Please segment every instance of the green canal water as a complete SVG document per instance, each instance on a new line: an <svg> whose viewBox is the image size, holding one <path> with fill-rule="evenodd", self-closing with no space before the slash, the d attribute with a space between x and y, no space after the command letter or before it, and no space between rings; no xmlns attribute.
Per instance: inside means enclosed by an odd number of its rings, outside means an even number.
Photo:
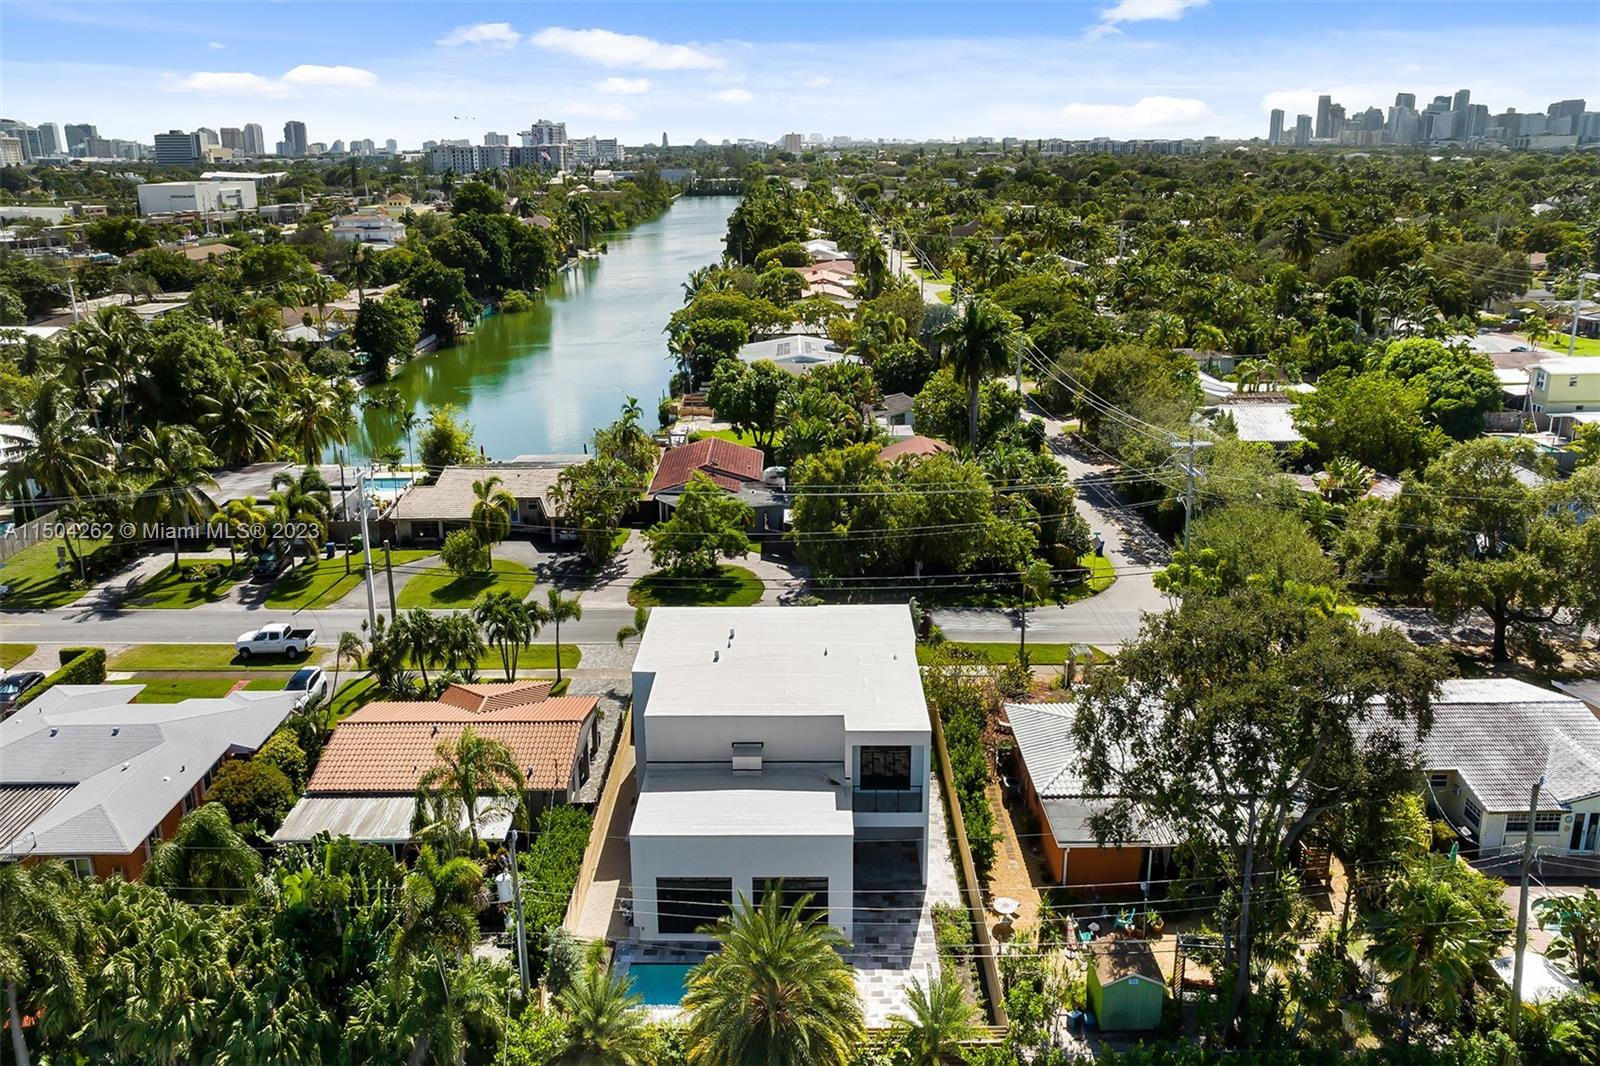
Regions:
<svg viewBox="0 0 1600 1066"><path fill-rule="evenodd" d="M422 414L429 405L455 404L474 429L474 438L492 459L508 459L520 454L580 453L595 428L613 421L626 396L639 398L648 428L654 428L656 401L666 392L671 371L663 330L671 314L683 304L682 284L691 270L719 259L727 218L737 203L737 197L684 197L659 218L609 238L606 255L576 263L546 288L535 311L487 318L460 344L411 361L390 382ZM369 457L390 444L406 447L395 415L360 409L348 447L353 458Z"/></svg>

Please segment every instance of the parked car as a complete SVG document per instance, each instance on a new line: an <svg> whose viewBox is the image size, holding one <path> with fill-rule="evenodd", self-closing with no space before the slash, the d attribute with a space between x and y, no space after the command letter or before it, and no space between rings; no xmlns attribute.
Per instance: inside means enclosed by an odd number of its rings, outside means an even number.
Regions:
<svg viewBox="0 0 1600 1066"><path fill-rule="evenodd" d="M253 568L252 575L254 581L270 581L276 578L289 564L291 557L290 545L285 541L278 541L269 546L260 553Z"/></svg>
<svg viewBox="0 0 1600 1066"><path fill-rule="evenodd" d="M43 681L46 675L38 671L24 671L0 677L0 712L12 707L22 695L34 686Z"/></svg>
<svg viewBox="0 0 1600 1066"><path fill-rule="evenodd" d="M296 701L295 710L300 711L314 707L326 700L329 694L329 681L323 669L316 667L303 667L295 672L285 685L285 691L303 693Z"/></svg>
<svg viewBox="0 0 1600 1066"><path fill-rule="evenodd" d="M243 633L234 641L238 657L247 659L254 655L280 655L292 660L302 658L316 644L317 632L315 628L294 628L288 623L271 623L259 629Z"/></svg>

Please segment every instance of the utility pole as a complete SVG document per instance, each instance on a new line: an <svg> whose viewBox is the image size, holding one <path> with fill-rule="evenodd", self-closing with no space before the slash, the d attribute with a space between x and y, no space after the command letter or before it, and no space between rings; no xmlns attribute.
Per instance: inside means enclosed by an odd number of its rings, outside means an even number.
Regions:
<svg viewBox="0 0 1600 1066"><path fill-rule="evenodd" d="M67 280L72 318L75 325L80 321L78 302L76 298L74 282L70 271L68 271Z"/></svg>
<svg viewBox="0 0 1600 1066"><path fill-rule="evenodd" d="M1185 466L1186 477L1184 511L1183 549L1187 558L1189 551L1190 526L1194 507L1194 486L1196 474L1195 459L1197 447L1209 446L1209 442L1197 442L1191 426L1187 446L1187 460Z"/></svg>
<svg viewBox="0 0 1600 1066"><path fill-rule="evenodd" d="M1572 309L1568 356L1573 356L1578 332L1579 318L1584 300L1584 286L1586 281L1600 281L1600 274L1589 272L1579 274L1577 295Z"/></svg>
<svg viewBox="0 0 1600 1066"><path fill-rule="evenodd" d="M1019 333L1016 344L1015 369L1016 390L1020 398L1023 394L1022 371L1024 337Z"/></svg>
<svg viewBox="0 0 1600 1066"><path fill-rule="evenodd" d="M369 628L376 632L376 610L372 560L367 522L367 499L365 493L365 473L358 471L356 480L357 504L360 516L360 527L364 560L364 577L367 594L368 618Z"/></svg>
<svg viewBox="0 0 1600 1066"><path fill-rule="evenodd" d="M1534 830L1540 792L1546 778L1541 773L1532 787L1524 839L1524 851L1521 867L1518 916L1515 941L1513 978L1511 988L1509 1023L1509 1034L1514 1044L1517 1038L1521 1004L1521 993L1524 970L1524 955L1526 950L1529 903L1529 884L1532 859L1534 854Z"/></svg>
<svg viewBox="0 0 1600 1066"><path fill-rule="evenodd" d="M396 621L396 602L392 569L391 543L386 539L383 543L385 561L388 597L391 625Z"/></svg>
<svg viewBox="0 0 1600 1066"><path fill-rule="evenodd" d="M518 971L523 998L526 1002L529 992L529 974L526 939L520 885L520 869L518 864L516 842L519 831L514 828L510 832L510 853L513 901L516 930L516 948Z"/></svg>

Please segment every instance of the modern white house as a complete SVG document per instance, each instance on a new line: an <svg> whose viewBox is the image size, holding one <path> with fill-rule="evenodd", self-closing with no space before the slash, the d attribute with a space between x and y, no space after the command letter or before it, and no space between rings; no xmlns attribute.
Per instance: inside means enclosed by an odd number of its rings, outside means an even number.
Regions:
<svg viewBox="0 0 1600 1066"><path fill-rule="evenodd" d="M254 210L257 206L257 184L253 181L212 181L180 181L139 184L136 191L140 215L218 213Z"/></svg>
<svg viewBox="0 0 1600 1066"><path fill-rule="evenodd" d="M706 941L698 929L724 915L740 896L757 903L777 880L790 901L806 895L846 937L852 937L854 892L862 891L863 870L893 863L893 874L922 885L927 877L932 729L917 667L912 620L907 606L846 606L654 609L633 668L637 801L629 833L634 933L642 941Z"/></svg>

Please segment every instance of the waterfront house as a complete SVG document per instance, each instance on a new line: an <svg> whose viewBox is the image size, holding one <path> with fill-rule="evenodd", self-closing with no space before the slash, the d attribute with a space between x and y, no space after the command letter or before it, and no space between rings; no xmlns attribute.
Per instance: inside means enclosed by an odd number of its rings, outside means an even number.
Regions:
<svg viewBox="0 0 1600 1066"><path fill-rule="evenodd" d="M782 532L786 498L778 480L768 478L764 465L765 457L760 449L715 437L708 437L663 451L647 492L648 497L656 503L660 520L667 519L679 501L686 486L697 474L704 476L723 489L737 496L753 510L752 535Z"/></svg>
<svg viewBox="0 0 1600 1066"><path fill-rule="evenodd" d="M922 690L910 611L903 605L726 608L655 608L633 666L636 803L629 832L634 934L642 940L705 940L697 929L725 915L740 896L757 901L781 879L785 899L812 895L814 907L847 937L852 936L854 893L864 872L890 861L900 876L921 885L927 878L932 727Z"/></svg>
<svg viewBox="0 0 1600 1066"><path fill-rule="evenodd" d="M394 522L396 542L404 544L438 545L453 530L468 528L476 496L472 484L491 477L500 477L501 487L516 500L512 512L512 536L531 536L538 534L556 540L567 539L549 494L562 471L587 459L582 455L524 456L510 462L476 466L449 467L443 470L433 484L413 486L402 494L386 517Z"/></svg>
<svg viewBox="0 0 1600 1066"><path fill-rule="evenodd" d="M749 364L768 360L792 375L802 376L817 367L845 361L849 358L842 348L829 338L806 333L791 333L747 343L737 353L739 359Z"/></svg>

